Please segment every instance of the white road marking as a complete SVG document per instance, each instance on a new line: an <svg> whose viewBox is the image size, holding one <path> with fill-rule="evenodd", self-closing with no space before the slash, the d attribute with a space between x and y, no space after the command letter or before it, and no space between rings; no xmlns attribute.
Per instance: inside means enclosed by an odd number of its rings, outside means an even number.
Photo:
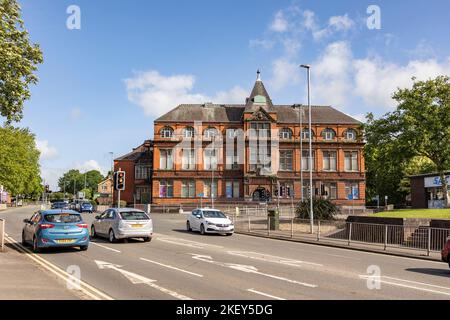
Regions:
<svg viewBox="0 0 450 320"><path fill-rule="evenodd" d="M300 267L303 265L310 265L314 266L323 267L323 265L321 264L286 258L261 253L245 251L228 251L227 254L243 257L262 261L282 264L296 267Z"/></svg>
<svg viewBox="0 0 450 320"><path fill-rule="evenodd" d="M257 294L271 298L277 300L287 300L283 298L282 298L272 295L265 293L252 289L248 289L247 291Z"/></svg>
<svg viewBox="0 0 450 320"><path fill-rule="evenodd" d="M191 254L193 259L212 264L237 270L248 273L251 273L267 277L278 280L287 282L304 286L316 289L317 285L301 282L283 277L264 273L260 272L257 268L253 266L236 264L219 262L213 260L211 256L195 254Z"/></svg>
<svg viewBox="0 0 450 320"><path fill-rule="evenodd" d="M41 257L35 254L16 241L12 238L8 236L6 240L19 251L23 253L32 260L40 265L66 282L70 280L74 281L80 284L79 290L85 294L93 299L98 300L114 300L113 298L100 291L92 286L68 273L61 269L55 265L47 261Z"/></svg>
<svg viewBox="0 0 450 320"><path fill-rule="evenodd" d="M212 248L218 249L223 248L222 246L203 243L201 242L197 242L185 239L172 237L165 236L161 237L158 236L154 239L161 241L172 244L177 245L185 246L199 249Z"/></svg>
<svg viewBox="0 0 450 320"><path fill-rule="evenodd" d="M149 286L171 296L177 299L182 300L191 300L193 299L186 296L160 286L155 284L156 280L150 279L140 275L121 269L122 266L117 265L103 261L95 260L95 262L100 269L111 269L116 271L122 274L134 284L144 284Z"/></svg>
<svg viewBox="0 0 450 320"><path fill-rule="evenodd" d="M428 292L445 295L450 296L450 288L448 287L438 286L430 284L408 280L385 276L382 276L377 279L382 283L395 286L417 290ZM364 275L360 275L359 278L366 280L370 278L371 276ZM432 288L436 288L443 289L449 291L442 291L431 289ZM389 280L383 280L387 278Z"/></svg>
<svg viewBox="0 0 450 320"><path fill-rule="evenodd" d="M94 242L90 242L90 244L106 249L117 253L121 253L121 251L108 247L104 245L102 245L98 243Z"/></svg>
<svg viewBox="0 0 450 320"><path fill-rule="evenodd" d="M151 263L161 266L171 269L186 273L191 275L199 277L203 277L203 275L192 272L182 269L172 266L164 264L154 261L144 258L141 257L140 260L141 260Z"/></svg>

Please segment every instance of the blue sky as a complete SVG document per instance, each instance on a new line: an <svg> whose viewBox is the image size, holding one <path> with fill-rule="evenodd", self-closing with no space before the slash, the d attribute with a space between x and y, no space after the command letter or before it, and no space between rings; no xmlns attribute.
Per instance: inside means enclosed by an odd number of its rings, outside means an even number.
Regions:
<svg viewBox="0 0 450 320"><path fill-rule="evenodd" d="M153 136L153 120L179 103L192 102L242 103L252 88L258 67L262 72L262 78L275 104L306 103L305 74L297 65L304 63L312 64L312 104L328 104L361 120L368 111L380 115L395 107L389 96L397 88L410 86L412 76L425 79L441 74L450 74L450 43L448 39L450 2L446 0L420 1L369 1L359 0L337 1L271 1L267 0L225 1L201 0L181 1L31 0L21 0L24 21L33 41L41 44L45 61L39 68L39 85L32 87L32 99L26 102L24 118L20 125L29 127L36 134L40 150L43 177L54 188L59 175L67 169L75 167L82 171L95 168L105 171L110 167L110 151L119 156ZM81 9L81 30L70 30L66 27L67 7L75 4ZM381 29L370 30L367 26L367 7L374 4L380 7Z"/></svg>

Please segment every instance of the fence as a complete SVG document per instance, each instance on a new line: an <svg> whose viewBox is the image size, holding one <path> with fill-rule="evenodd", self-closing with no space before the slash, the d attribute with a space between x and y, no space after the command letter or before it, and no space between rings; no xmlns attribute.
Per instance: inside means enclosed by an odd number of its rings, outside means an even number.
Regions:
<svg viewBox="0 0 450 320"><path fill-rule="evenodd" d="M5 227L5 220L1 219L0 220L0 251L1 253L4 249Z"/></svg>
<svg viewBox="0 0 450 320"><path fill-rule="evenodd" d="M251 216L251 215L239 217L234 216L235 230L248 233L268 236L307 240L311 241L334 242L348 245L357 244L379 247L386 251L388 248L405 249L425 251L428 256L432 252L438 252L444 247L446 240L450 235L450 229L435 228L420 226L408 226L360 223L341 221L331 221L315 220L311 231L310 220L282 217L278 219L271 217Z"/></svg>

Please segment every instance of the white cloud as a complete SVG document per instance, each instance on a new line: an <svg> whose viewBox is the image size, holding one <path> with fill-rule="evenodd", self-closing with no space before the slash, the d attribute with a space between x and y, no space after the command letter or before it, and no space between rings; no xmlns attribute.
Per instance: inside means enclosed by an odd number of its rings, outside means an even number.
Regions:
<svg viewBox="0 0 450 320"><path fill-rule="evenodd" d="M440 62L434 59L409 61L406 65L399 65L387 62L380 59L371 59L367 58L353 61L354 69L355 93L361 97L367 106L378 107L389 109L395 107L395 102L391 97L398 87L405 88L410 87L413 83L411 78L415 77L419 80L425 80L436 77L440 75L450 74L450 58L443 62Z"/></svg>
<svg viewBox="0 0 450 320"><path fill-rule="evenodd" d="M345 32L353 28L355 24L353 20L347 16L349 15L347 14L341 16L333 16L329 18L328 24L325 28L319 29L316 24L314 29L312 27L313 36L314 40L321 40L332 35L337 32Z"/></svg>
<svg viewBox="0 0 450 320"><path fill-rule="evenodd" d="M273 48L274 44L274 41L269 40L265 39L254 39L249 41L249 47L252 48L258 48L260 47L265 49L269 49Z"/></svg>
<svg viewBox="0 0 450 320"><path fill-rule="evenodd" d="M303 13L303 26L308 30L317 30L318 26L317 25L316 17L314 12L309 10L305 10Z"/></svg>
<svg viewBox="0 0 450 320"><path fill-rule="evenodd" d="M99 165L99 163L95 160L88 160L81 164L76 164L75 168L79 170L81 173L93 170L97 170L101 172L103 174L101 175L106 175L109 169L110 168L105 168Z"/></svg>
<svg viewBox="0 0 450 320"><path fill-rule="evenodd" d="M298 66L296 63L292 62L288 59L284 58L281 58L273 62L272 71L272 77L269 81L270 85L272 86L274 90L278 90L289 85L298 83L299 79L298 70Z"/></svg>
<svg viewBox="0 0 450 320"><path fill-rule="evenodd" d="M275 15L274 19L271 24L269 28L272 31L282 33L287 31L289 25L287 20L283 12L284 11L279 10Z"/></svg>
<svg viewBox="0 0 450 320"><path fill-rule="evenodd" d="M350 72L351 67L352 53L348 43L344 42L336 42L329 45L319 59L313 65L312 74L313 84L312 97L316 103L323 104L328 104L341 105L345 103L349 94L351 94Z"/></svg>
<svg viewBox="0 0 450 320"><path fill-rule="evenodd" d="M195 83L195 77L192 75L180 75L166 76L160 75L158 71L152 70L145 72L138 72L133 78L125 79L126 88L129 100L142 108L147 116L159 116L172 109L178 105L183 103L187 104L192 103L203 103L209 101L217 103L244 103L247 92L239 87L235 87L228 91L222 91L218 92L212 97L204 94L191 92Z"/></svg>
<svg viewBox="0 0 450 320"><path fill-rule="evenodd" d="M42 166L41 169L41 176L43 179L45 183L49 185L51 190L55 192L59 191L58 182L59 178L63 176L63 175L66 171L68 171L63 168L52 168L44 166Z"/></svg>
<svg viewBox="0 0 450 320"><path fill-rule="evenodd" d="M56 148L49 145L49 144L48 140L36 140L36 147L40 152L40 159L43 160L50 160L54 159L58 156L58 152Z"/></svg>

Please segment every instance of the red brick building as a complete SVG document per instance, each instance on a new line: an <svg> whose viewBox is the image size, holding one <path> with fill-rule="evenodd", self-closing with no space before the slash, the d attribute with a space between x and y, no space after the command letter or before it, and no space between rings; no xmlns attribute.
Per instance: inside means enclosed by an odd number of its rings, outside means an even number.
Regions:
<svg viewBox="0 0 450 320"><path fill-rule="evenodd" d="M125 179L125 190L121 192L121 200L125 201L129 204L148 204L152 203L152 182L153 160L153 143L151 140L147 140L142 144L135 148L129 153L114 160L114 171L118 171L121 170L126 172ZM114 204L117 204L118 193L114 190Z"/></svg>
<svg viewBox="0 0 450 320"><path fill-rule="evenodd" d="M152 188L153 203L159 204L198 203L202 197L220 202L244 202L278 201L278 196L282 202L302 199L301 172L303 172L303 195L307 197L309 188L309 168L308 145L309 141L308 116L308 107L299 105L274 105L261 80L258 71L258 77L250 96L243 105L203 104L182 104L154 121L154 166ZM360 122L329 106L312 106L313 186L316 193L332 200L340 205L355 205L363 206L365 202L365 171L363 151L364 143L361 137ZM354 194L355 199L349 200L349 194Z"/></svg>

